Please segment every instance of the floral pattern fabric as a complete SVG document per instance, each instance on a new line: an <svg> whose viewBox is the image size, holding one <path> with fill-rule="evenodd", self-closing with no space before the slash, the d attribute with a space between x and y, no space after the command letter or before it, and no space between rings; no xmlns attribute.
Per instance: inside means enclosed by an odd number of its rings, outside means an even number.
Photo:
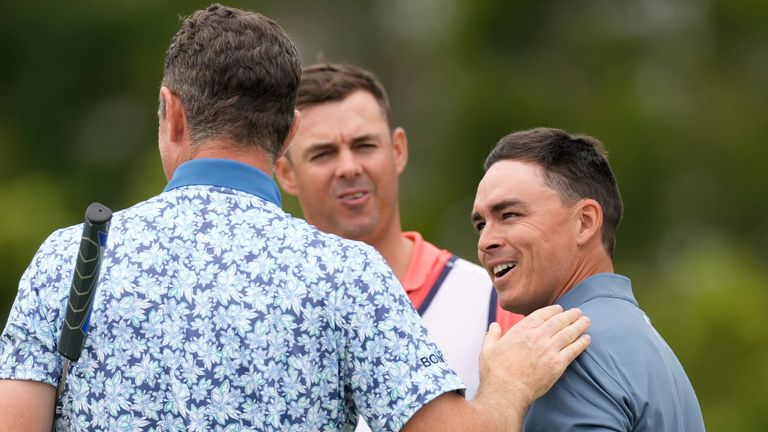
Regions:
<svg viewBox="0 0 768 432"><path fill-rule="evenodd" d="M218 186L195 185L176 188L114 215L91 319L91 329L81 359L71 366L64 391L57 403L57 430L164 431L353 431L359 413L374 430L398 430L419 407L441 394L464 386L444 362L429 361L441 357L388 265L371 247L322 233L268 201L241 191ZM18 294L0 341L0 377L40 381L57 386L62 370L62 358L55 352L82 228L76 226L54 232L38 251L21 280Z"/></svg>

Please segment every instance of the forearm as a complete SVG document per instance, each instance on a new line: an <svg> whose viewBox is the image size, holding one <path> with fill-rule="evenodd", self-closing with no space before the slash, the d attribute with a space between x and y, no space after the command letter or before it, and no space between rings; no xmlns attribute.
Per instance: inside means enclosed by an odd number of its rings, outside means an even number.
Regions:
<svg viewBox="0 0 768 432"><path fill-rule="evenodd" d="M474 399L468 402L473 406L473 410L484 418L489 419L488 430L499 431L521 431L528 408L535 398L529 393L527 388L511 386L506 382L504 386L486 382L481 384L480 388Z"/></svg>
<svg viewBox="0 0 768 432"><path fill-rule="evenodd" d="M429 403L416 412L401 430L407 432L435 431L436 430L448 432L516 432L521 431L525 410L519 411L515 404L505 405L497 400L491 400L485 399L468 401L456 393L451 392L442 395Z"/></svg>
<svg viewBox="0 0 768 432"><path fill-rule="evenodd" d="M17 432L50 432L52 428L55 406L55 388L49 384L31 381L0 379L0 432L12 431Z"/></svg>

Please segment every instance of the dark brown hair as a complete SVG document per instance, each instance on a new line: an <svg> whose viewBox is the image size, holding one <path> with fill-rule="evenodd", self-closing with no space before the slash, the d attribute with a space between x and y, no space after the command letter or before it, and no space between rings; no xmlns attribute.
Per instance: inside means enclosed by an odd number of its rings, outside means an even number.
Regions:
<svg viewBox="0 0 768 432"><path fill-rule="evenodd" d="M199 10L184 20L180 29L174 36L166 53L162 84L181 99L190 128L190 134L193 145L208 138L222 137L231 139L244 147L259 147L276 157L292 125L301 67L297 51L285 32L273 21L258 13L213 4L205 10ZM160 114L164 115L164 105L161 97Z"/></svg>
<svg viewBox="0 0 768 432"><path fill-rule="evenodd" d="M603 209L602 241L609 255L612 256L615 248L615 234L623 215L623 205L617 182L607 160L607 154L601 142L593 137L582 135L572 135L560 129L546 128L538 128L512 133L500 139L485 161L484 166L486 171L495 163L504 160L516 160L536 163L544 169L544 184L558 192L565 203L573 203L580 199L589 198L596 200Z"/></svg>
<svg viewBox="0 0 768 432"><path fill-rule="evenodd" d="M341 101L355 91L362 90L369 92L376 99L391 130L392 127L390 106L387 94L383 86L371 72L355 66L344 64L320 63L303 68L296 106L300 109L328 102Z"/></svg>

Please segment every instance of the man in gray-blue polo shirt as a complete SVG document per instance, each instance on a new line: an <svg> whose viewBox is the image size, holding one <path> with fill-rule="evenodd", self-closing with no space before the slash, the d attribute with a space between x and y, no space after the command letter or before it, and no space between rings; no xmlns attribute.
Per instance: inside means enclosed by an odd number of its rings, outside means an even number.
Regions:
<svg viewBox="0 0 768 432"><path fill-rule="evenodd" d="M530 406L524 424L524 431L606 430L617 431L669 431L692 432L704 430L703 418L696 396L682 365L639 307L632 293L630 280L613 272L612 256L615 243L615 232L622 217L623 207L617 183L608 163L602 144L592 137L571 135L559 129L540 128L507 135L499 141L486 160L484 177L478 187L471 220L479 233L478 248L479 259L492 278L502 307L513 312L527 314L540 307L556 303L566 308L578 307L592 319L592 344L575 360L549 392Z"/></svg>

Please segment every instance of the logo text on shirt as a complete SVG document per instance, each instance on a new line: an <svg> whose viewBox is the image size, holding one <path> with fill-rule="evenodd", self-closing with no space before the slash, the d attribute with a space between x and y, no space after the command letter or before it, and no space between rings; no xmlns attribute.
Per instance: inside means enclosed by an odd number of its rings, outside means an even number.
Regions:
<svg viewBox="0 0 768 432"><path fill-rule="evenodd" d="M428 367L434 364L443 363L445 363L445 360L442 354L432 354L426 357L421 357L420 360L424 367Z"/></svg>

